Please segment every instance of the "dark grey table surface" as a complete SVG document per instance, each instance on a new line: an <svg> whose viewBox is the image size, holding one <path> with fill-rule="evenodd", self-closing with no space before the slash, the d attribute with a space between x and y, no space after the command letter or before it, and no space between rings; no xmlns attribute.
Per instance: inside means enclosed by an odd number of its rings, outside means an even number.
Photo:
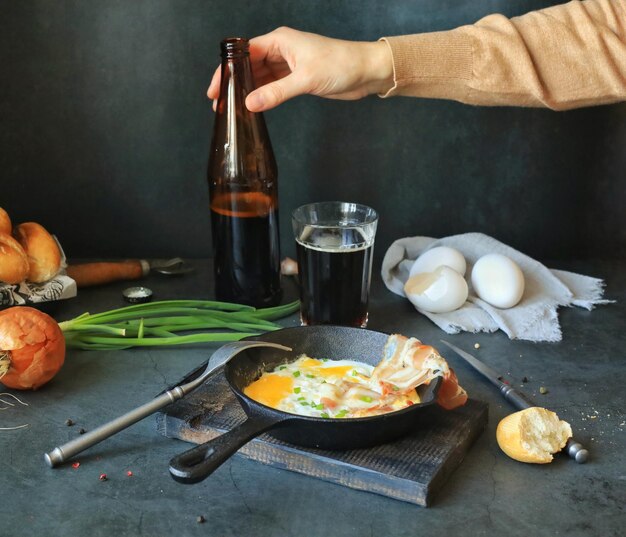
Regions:
<svg viewBox="0 0 626 537"><path fill-rule="evenodd" d="M577 437L589 447L592 460L583 466L559 455L551 465L526 465L507 458L498 448L494 431L500 419L513 411L491 386L452 354L444 352L469 394L489 403L489 425L428 509L273 468L235 456L203 483L186 487L171 480L167 469L169 459L189 446L156 433L154 418L148 418L76 457L81 467L47 468L42 454L76 436L80 427L89 430L150 399L206 359L216 346L105 352L69 351L63 369L51 383L37 392L16 392L29 406L11 408L0 413L2 428L27 423L28 428L0 432L0 535L121 536L211 535L216 536L311 536L520 535L610 536L624 535L626 494L625 435L626 262L588 262L548 263L552 267L589 274L607 280L606 296L618 302L589 311L578 308L562 308L559 315L565 337L559 344L537 344L510 340L502 333L446 336L450 341L474 353L517 386L527 376L526 391L571 424ZM372 292L369 329L405 333L435 345L445 334L411 308L409 303L387 291L376 276ZM208 261L196 261L197 273L174 279L151 275L144 283L153 289L157 299L212 297ZM78 297L55 305L51 313L60 322L86 311L95 312L123 305L120 292L129 284L115 283L102 288L81 290ZM285 326L297 325L296 315L282 321ZM542 385L549 390L543 396L538 391ZM76 423L70 428L65 423L68 417ZM107 481L99 481L100 473L107 473Z"/></svg>

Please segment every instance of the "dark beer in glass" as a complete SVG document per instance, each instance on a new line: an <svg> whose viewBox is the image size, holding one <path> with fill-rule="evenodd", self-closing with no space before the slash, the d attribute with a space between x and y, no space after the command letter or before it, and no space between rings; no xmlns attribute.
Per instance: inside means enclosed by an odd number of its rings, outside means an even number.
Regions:
<svg viewBox="0 0 626 537"><path fill-rule="evenodd" d="M377 214L373 209L359 204L339 202L324 202L302 206L293 213L293 224L297 251L300 285L301 311L302 325L326 324L365 327L368 320L368 307L374 240L377 222Z"/></svg>

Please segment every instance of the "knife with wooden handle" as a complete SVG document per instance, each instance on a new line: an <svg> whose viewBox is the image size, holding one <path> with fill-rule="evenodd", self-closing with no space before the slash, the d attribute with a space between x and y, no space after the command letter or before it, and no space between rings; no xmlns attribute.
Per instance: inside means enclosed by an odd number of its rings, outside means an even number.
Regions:
<svg viewBox="0 0 626 537"><path fill-rule="evenodd" d="M150 271L150 265L148 261L144 260L128 260L117 262L98 262L73 265L69 265L66 270L68 276L76 281L77 287L87 287L110 283L115 281L136 280L146 276Z"/></svg>
<svg viewBox="0 0 626 537"><path fill-rule="evenodd" d="M513 388L506 382L492 369L469 353L443 340L439 340L451 349L498 388L505 399L518 409L523 410L537 405L522 392ZM589 455L588 450L584 448L581 444L572 438L569 438L564 449L568 456L581 464L587 462Z"/></svg>

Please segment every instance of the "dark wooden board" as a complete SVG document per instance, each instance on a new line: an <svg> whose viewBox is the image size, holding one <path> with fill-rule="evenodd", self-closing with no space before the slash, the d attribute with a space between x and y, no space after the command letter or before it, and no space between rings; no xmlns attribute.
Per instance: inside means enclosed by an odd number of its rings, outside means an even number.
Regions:
<svg viewBox="0 0 626 537"><path fill-rule="evenodd" d="M434 496L454 469L460 464L470 446L487 425L487 403L470 399L465 406L453 411L445 411L433 405L428 411L427 426L400 440L373 448L344 451L328 451L297 447L264 434L241 448L238 453L250 459L278 468L293 471L355 489L367 491L424 506L430 505ZM218 374L186 397L157 414L157 429L163 435L193 443L203 443L231 429L246 419L245 414L230 390L223 374ZM184 380L189 380L198 373L196 369Z"/></svg>

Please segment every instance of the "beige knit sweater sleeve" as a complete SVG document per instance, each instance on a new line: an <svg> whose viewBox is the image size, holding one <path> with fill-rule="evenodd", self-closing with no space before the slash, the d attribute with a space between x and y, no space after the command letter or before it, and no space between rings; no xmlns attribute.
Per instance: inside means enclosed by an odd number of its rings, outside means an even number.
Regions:
<svg viewBox="0 0 626 537"><path fill-rule="evenodd" d="M450 99L477 105L507 105L550 108L556 111L591 105L606 104L626 100L626 0L587 0L570 2L509 19L499 14L490 15L471 25L448 31L384 38L392 51L394 70L394 86L383 97L397 95Z"/></svg>

